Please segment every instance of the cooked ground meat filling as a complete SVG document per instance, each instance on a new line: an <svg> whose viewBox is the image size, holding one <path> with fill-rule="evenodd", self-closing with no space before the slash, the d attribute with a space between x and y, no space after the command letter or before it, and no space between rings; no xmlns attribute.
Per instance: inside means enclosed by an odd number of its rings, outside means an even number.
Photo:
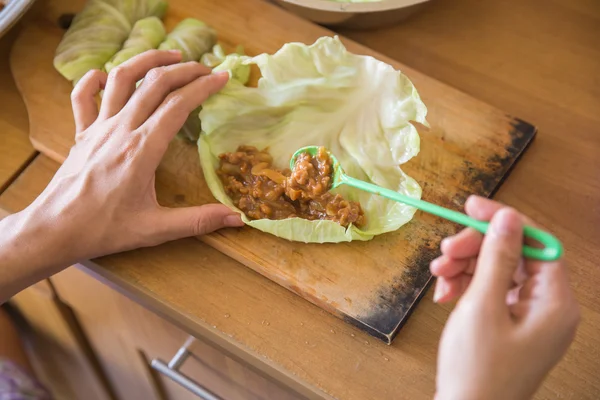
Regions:
<svg viewBox="0 0 600 400"><path fill-rule="evenodd" d="M325 148L321 147L315 157L307 153L301 154L297 159L293 173L289 169L281 170L272 167L273 158L266 149L261 151L252 146L239 146L236 152L224 153L219 156L220 164L217 173L223 183L225 191L237 207L251 219L267 219L278 220L287 218L298 217L310 220L331 220L345 227L351 224L361 227L366 223L363 210L358 202L345 200L341 195L330 193L332 174L332 163Z"/></svg>

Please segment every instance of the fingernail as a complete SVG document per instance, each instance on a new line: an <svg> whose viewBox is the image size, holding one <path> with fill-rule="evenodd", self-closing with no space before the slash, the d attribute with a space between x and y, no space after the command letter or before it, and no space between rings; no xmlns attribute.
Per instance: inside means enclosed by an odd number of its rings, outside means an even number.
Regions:
<svg viewBox="0 0 600 400"><path fill-rule="evenodd" d="M443 254L444 253L446 252L445 249L448 245L449 241L450 242L449 238L444 238L441 242L440 244L440 248Z"/></svg>
<svg viewBox="0 0 600 400"><path fill-rule="evenodd" d="M172 54L176 54L180 55L181 53L181 51L179 50L174 49L172 50L168 50L168 52Z"/></svg>
<svg viewBox="0 0 600 400"><path fill-rule="evenodd" d="M230 75L229 71L220 71L215 73L214 74L214 75L219 76L227 76L229 79Z"/></svg>
<svg viewBox="0 0 600 400"><path fill-rule="evenodd" d="M520 224L520 217L518 213L514 210L510 208L503 208L496 213L493 217L491 223L491 227L494 233L503 236L508 236L513 235L518 233L519 229L521 229Z"/></svg>
<svg viewBox="0 0 600 400"><path fill-rule="evenodd" d="M443 278L437 280L434 293L433 301L436 303L447 294L447 286L445 281Z"/></svg>
<svg viewBox="0 0 600 400"><path fill-rule="evenodd" d="M465 209L468 208L468 205L473 202L476 201L479 196L473 195L469 195L465 202Z"/></svg>
<svg viewBox="0 0 600 400"><path fill-rule="evenodd" d="M437 275L436 271L438 268L441 262L441 258L444 256L441 256L435 259L430 262L430 270L433 275Z"/></svg>
<svg viewBox="0 0 600 400"><path fill-rule="evenodd" d="M239 214L233 214L225 217L223 222L226 227L240 227L245 225L241 218Z"/></svg>

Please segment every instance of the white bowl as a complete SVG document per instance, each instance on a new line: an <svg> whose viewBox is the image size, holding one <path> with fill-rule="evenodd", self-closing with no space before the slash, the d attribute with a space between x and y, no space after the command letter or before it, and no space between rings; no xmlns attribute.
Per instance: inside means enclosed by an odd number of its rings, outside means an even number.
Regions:
<svg viewBox="0 0 600 400"><path fill-rule="evenodd" d="M402 21L426 5L429 0L385 0L370 2L351 3L328 0L270 0L282 7L302 17L318 24L359 29L372 29L392 25Z"/></svg>
<svg viewBox="0 0 600 400"><path fill-rule="evenodd" d="M27 11L33 4L36 0L8 0L8 4L0 10L0 38L13 26L20 20Z"/></svg>

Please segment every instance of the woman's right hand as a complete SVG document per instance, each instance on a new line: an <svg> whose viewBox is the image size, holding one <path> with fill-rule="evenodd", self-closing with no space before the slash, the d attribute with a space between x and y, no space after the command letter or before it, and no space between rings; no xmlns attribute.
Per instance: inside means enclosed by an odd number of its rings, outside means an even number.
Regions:
<svg viewBox="0 0 600 400"><path fill-rule="evenodd" d="M469 228L443 241L441 247L442 255L431 263L431 272L437 279L434 298L436 302L445 302L461 297L444 328L439 348L436 399L468 400L473 399L528 399L533 395L545 377L564 355L574 337L580 317L579 309L568 282L564 261L544 262L521 258L524 224L533 224L528 219L512 209L490 200L473 196L465 204L466 213L479 220L491 221L486 237Z"/></svg>

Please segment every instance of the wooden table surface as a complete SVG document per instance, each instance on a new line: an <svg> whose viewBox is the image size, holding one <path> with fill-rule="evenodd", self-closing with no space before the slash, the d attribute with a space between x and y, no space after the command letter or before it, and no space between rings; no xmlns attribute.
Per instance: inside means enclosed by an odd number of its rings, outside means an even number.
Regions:
<svg viewBox="0 0 600 400"><path fill-rule="evenodd" d="M37 153L28 139L28 122L27 111L23 102L20 97L14 82L10 74L9 59L9 52L13 41L18 33L16 28L7 35L0 39L0 194Z"/></svg>
<svg viewBox="0 0 600 400"><path fill-rule="evenodd" d="M484 2L472 0L457 0L450 2L435 2L426 10L400 26L371 32L341 32L353 39L539 126L538 136L495 198L518 208L554 231L564 242L573 287L582 306L582 323L572 348L537 393L537 398L600 399L600 270L600 111L600 5L592 0L560 1ZM431 398L434 392L436 345L451 307L434 305L429 292L391 347L382 344L194 239L187 239L160 246L103 258L87 265L92 273L179 325L313 397L348 399ZM13 212L22 208L42 189L59 165L40 156L0 198L0 207ZM27 132L26 120L3 112L0 116L0 124L8 124ZM17 93L2 91L2 104L19 102ZM5 69L0 69L0 82L8 79ZM1 156L0 168L5 168L6 158Z"/></svg>

